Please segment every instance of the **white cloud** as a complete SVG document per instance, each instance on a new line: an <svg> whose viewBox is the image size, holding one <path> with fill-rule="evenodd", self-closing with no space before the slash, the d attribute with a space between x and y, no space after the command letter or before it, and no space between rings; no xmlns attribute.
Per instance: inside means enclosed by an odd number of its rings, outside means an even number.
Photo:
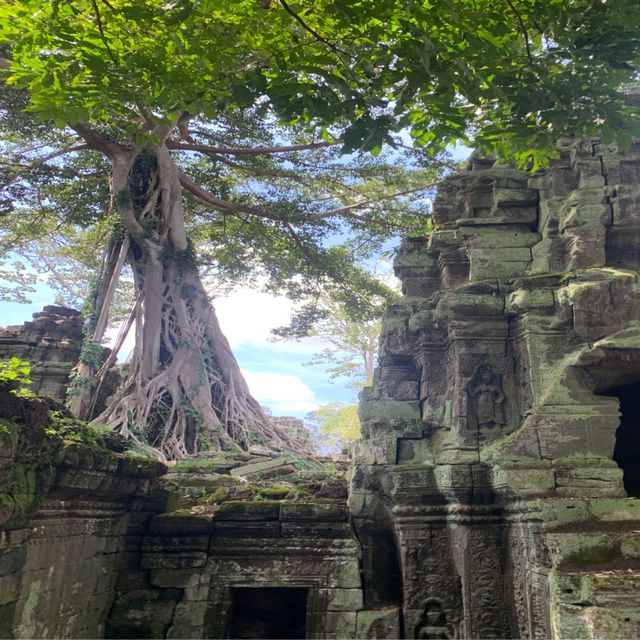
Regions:
<svg viewBox="0 0 640 640"><path fill-rule="evenodd" d="M118 361L123 362L135 346L135 328L133 325L124 341L124 342L118 355ZM120 330L120 325L108 328L105 335L105 338L102 343L111 348L113 347Z"/></svg>
<svg viewBox="0 0 640 640"><path fill-rule="evenodd" d="M223 332L233 348L243 344L249 344L261 346L268 344L271 329L288 324L294 309L293 302L283 297L278 297L248 289L240 289L228 295L214 300L215 309Z"/></svg>
<svg viewBox="0 0 640 640"><path fill-rule="evenodd" d="M327 345L318 338L306 338L302 340L279 340L274 343L272 329L289 324L296 305L287 298L247 289L240 289L226 296L218 298L213 301L215 309L222 331L233 349L243 346L259 347L267 350L281 353L311 355L321 350Z"/></svg>
<svg viewBox="0 0 640 640"><path fill-rule="evenodd" d="M316 409L319 405L314 391L297 376L260 371L254 372L243 370L242 372L254 397L262 404L270 408L274 415L302 415Z"/></svg>
<svg viewBox="0 0 640 640"><path fill-rule="evenodd" d="M302 340L280 340L273 342L272 328L288 325L296 305L287 298L247 289L241 289L212 301L223 333L229 341L232 351L242 347L265 353L265 357L273 357L294 362L300 359L295 356L303 356L301 361L310 359L312 355L325 348L326 344L318 338L306 338ZM135 330L132 328L121 350L119 360L122 361L133 348ZM119 327L112 327L107 331L104 343L109 347L113 346Z"/></svg>

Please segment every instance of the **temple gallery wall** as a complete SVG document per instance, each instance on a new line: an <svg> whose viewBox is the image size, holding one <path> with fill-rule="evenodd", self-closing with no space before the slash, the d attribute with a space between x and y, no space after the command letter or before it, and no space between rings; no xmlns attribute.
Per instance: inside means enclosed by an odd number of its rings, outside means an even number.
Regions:
<svg viewBox="0 0 640 640"><path fill-rule="evenodd" d="M363 391L360 408L364 434L347 469L330 470L313 459L265 452L199 458L171 467L127 454L117 440L61 437L51 420L70 420L54 400L23 400L3 392L0 408L0 638L186 638L640 638L640 162L640 144L624 151L601 144L566 140L559 145L560 155L548 170L529 175L478 157L441 184L434 206L434 230L428 237L406 239L394 265L405 295L387 312L373 386ZM52 307L23 327L10 327L0 334L0 353L36 361L36 385L43 393L60 398L79 346L78 318L70 311Z"/></svg>

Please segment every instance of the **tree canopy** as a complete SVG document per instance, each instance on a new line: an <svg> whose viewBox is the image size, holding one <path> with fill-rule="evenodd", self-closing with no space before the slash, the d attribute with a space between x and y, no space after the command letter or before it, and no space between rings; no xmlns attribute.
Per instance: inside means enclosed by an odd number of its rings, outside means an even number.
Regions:
<svg viewBox="0 0 640 640"><path fill-rule="evenodd" d="M454 139L471 137L500 151L538 151L564 134L628 136L637 132L637 108L624 92L624 84L635 80L639 49L637 26L640 22L640 9L636 0L499 0L438 0L418 3L401 0L319 0L312 3L263 0L174 0L78 0L44 3L34 0L10 0L0 4L0 37L9 51L12 82L29 90L33 109L61 126L83 121L107 128L110 137L146 143L157 127L174 127L179 120L198 114L211 119L230 109L258 107L264 112L271 110L285 123L302 122L320 126L327 141L341 137L344 150L379 150L390 131L408 128L417 143L439 150Z"/></svg>
<svg viewBox="0 0 640 640"><path fill-rule="evenodd" d="M265 437L278 448L294 445L273 426L250 395L216 319L199 273L192 237L200 233L203 256L209 239L216 267L241 277L241 262L260 263L266 277L308 296L318 280L357 309L359 288L376 289L365 273L351 268L362 241L328 248L325 238L352 230L386 229L387 236L408 220L376 205L390 194L351 202L345 196L350 179L342 180L344 204L306 204L319 183L293 193L283 186L283 173L305 176L290 154L303 152L318 177L319 152L334 153L327 181L341 170L337 152L369 151L375 157L384 146L418 145L432 155L459 139L536 166L552 154L553 142L562 135L617 137L623 143L638 134L639 110L629 86L638 79L640 7L636 0L423 0L323 0L292 2L285 0L52 0L0 0L0 71L3 84L4 140L13 155L3 170L10 206L26 201L38 180L43 205L79 227L102 226L105 251L93 295L88 338L101 339L123 264L128 263L133 279L136 348L126 381L101 418L126 435L174 457L186 455L205 443L215 448L245 448ZM220 167L232 161L246 177L230 190L231 173L221 177ZM251 189L251 171L273 173L269 186ZM235 120L255 125L250 136L228 135ZM93 197L92 177L102 184L103 199ZM86 360L84 372L94 376L97 363ZM281 268L273 269L274 261L259 257L279 255ZM359 194L367 191L366 179L359 181ZM424 186L413 182L406 191ZM31 149L20 143L32 139Z"/></svg>

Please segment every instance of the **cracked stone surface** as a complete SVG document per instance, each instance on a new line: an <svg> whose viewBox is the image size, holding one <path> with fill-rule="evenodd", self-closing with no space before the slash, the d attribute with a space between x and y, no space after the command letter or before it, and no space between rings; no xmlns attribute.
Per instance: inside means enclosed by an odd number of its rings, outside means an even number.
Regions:
<svg viewBox="0 0 640 640"><path fill-rule="evenodd" d="M350 499L355 526L363 545L365 600L402 605L405 637L560 638L638 637L640 633L640 564L635 553L640 510L637 464L640 454L640 364L640 143L625 151L599 144L565 140L559 144L560 158L546 171L531 175L473 157L467 170L444 179L433 206L435 229L428 237L406 239L394 265L405 295L386 315L374 384L360 395L365 435L355 458ZM384 553L396 590L386 589L374 575L380 555Z"/></svg>

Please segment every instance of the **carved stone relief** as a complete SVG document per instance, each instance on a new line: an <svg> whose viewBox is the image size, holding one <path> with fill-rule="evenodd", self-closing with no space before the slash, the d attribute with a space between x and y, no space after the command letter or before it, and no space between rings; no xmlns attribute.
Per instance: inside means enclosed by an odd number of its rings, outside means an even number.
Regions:
<svg viewBox="0 0 640 640"><path fill-rule="evenodd" d="M476 368L474 375L467 388L467 392L470 398L471 416L474 425L478 426L480 430L504 427L506 423L504 409L506 397L502 389L499 376L494 375L491 366L482 364Z"/></svg>
<svg viewBox="0 0 640 640"><path fill-rule="evenodd" d="M435 598L430 598L425 603L422 615L415 631L415 638L419 640L455 640L458 636L453 624L448 621L448 614L439 600Z"/></svg>
<svg viewBox="0 0 640 640"><path fill-rule="evenodd" d="M640 529L640 506L615 501L625 493L614 449L619 418L614 401L601 395L614 384L640 384L634 359L640 343L640 251L637 244L640 237L640 141L624 152L611 146L567 138L558 144L559 157L548 170L531 175L475 156L466 171L446 177L432 206L435 229L427 237L408 240L398 255L395 272L403 282L405 297L390 309L383 332L380 362L387 370L363 398L363 421L394 442L396 456L375 456L376 467L396 479L387 485L401 488L381 495L396 531L403 572L405 633L416 637L450 638L455 631L468 638L545 638L577 630L564 606L553 607L555 571L562 555L550 557L546 551L555 526L566 532L566 548L581 547L607 518L619 518ZM603 614L595 609L575 614L581 632L590 628L586 622L605 619L609 629L629 630L636 613ZM400 356L414 360L395 381L390 365ZM622 376L614 382L602 382L604 370ZM419 387L419 428L414 399ZM372 438L363 445L373 451L378 445ZM629 560L615 556L621 567L629 567ZM364 455L355 466L371 464ZM422 481L435 477L435 487ZM612 516L597 515L608 508Z"/></svg>

